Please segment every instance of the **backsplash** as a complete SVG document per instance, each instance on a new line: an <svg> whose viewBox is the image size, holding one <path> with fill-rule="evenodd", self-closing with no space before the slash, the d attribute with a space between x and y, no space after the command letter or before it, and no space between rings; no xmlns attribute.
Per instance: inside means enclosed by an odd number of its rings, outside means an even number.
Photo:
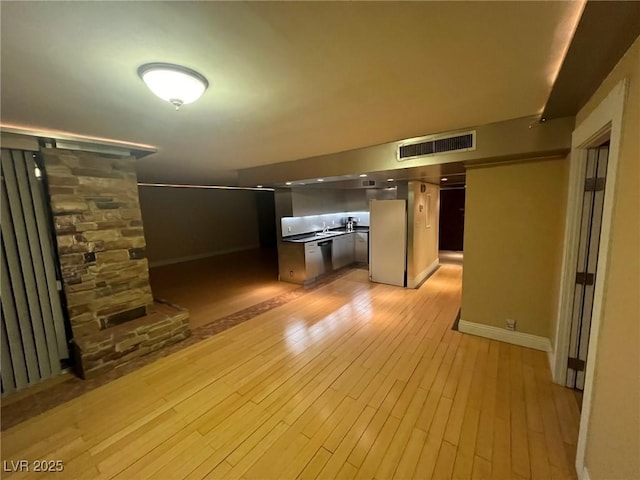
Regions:
<svg viewBox="0 0 640 480"><path fill-rule="evenodd" d="M360 212L346 212L296 217L285 217L281 218L282 236L284 237L314 232L322 230L325 225L330 229L344 227L347 221L347 217L355 217L357 226L369 226L369 212L358 211Z"/></svg>

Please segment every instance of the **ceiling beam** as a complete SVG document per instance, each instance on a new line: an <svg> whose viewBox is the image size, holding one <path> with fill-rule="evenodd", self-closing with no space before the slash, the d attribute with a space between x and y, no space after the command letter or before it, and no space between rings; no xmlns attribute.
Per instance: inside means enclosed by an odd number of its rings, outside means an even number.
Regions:
<svg viewBox="0 0 640 480"><path fill-rule="evenodd" d="M476 149L472 151L450 152L446 154L425 156L403 161L397 161L397 148L403 141L399 141L337 153L239 170L238 180L240 185L248 186L263 185L280 185L287 181L293 182L313 178L335 177L363 173L369 173L459 162L470 164L475 162L498 161L566 155L570 151L571 135L575 121L574 116L538 123L538 116L521 118L471 128L476 131Z"/></svg>
<svg viewBox="0 0 640 480"><path fill-rule="evenodd" d="M586 5L558 75L543 113L543 117L549 119L575 115L588 100L640 34L640 1L589 1Z"/></svg>

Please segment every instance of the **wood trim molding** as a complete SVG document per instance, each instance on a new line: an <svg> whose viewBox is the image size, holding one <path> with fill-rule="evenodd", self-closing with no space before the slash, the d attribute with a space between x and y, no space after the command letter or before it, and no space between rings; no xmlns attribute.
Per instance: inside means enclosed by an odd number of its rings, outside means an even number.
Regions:
<svg viewBox="0 0 640 480"><path fill-rule="evenodd" d="M507 330L493 326L470 322L460 319L458 328L460 332L483 337L504 342L547 352L551 351L551 343L548 338L520 332Z"/></svg>
<svg viewBox="0 0 640 480"><path fill-rule="evenodd" d="M553 382L554 380L554 370L556 363L556 359L557 345L553 344L547 354L550 369L552 380Z"/></svg>

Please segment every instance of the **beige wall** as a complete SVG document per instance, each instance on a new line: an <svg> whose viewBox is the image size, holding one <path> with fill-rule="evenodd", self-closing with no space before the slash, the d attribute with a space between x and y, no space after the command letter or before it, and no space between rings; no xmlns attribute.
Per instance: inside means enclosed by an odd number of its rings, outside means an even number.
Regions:
<svg viewBox="0 0 640 480"><path fill-rule="evenodd" d="M147 253L151 266L185 260L249 248L257 248L259 244L255 196L254 192L245 190L228 190L149 187L139 187L139 194L147 244Z"/></svg>
<svg viewBox="0 0 640 480"><path fill-rule="evenodd" d="M489 159L512 159L542 157L548 157L567 153L570 149L574 118L570 117L549 120L542 128L528 128L529 124L539 118L534 116L474 127L478 140L475 150L449 152L445 154L422 157L397 162L397 149L401 141L394 142L315 157L239 170L239 184L250 185L277 183L290 181L347 175L351 175L357 172L370 172L394 170L456 162L472 163Z"/></svg>
<svg viewBox="0 0 640 480"><path fill-rule="evenodd" d="M418 285L430 272L430 268L438 259L439 198L440 187L432 184L410 181L408 185L409 196L408 209L408 239L407 262L407 286L412 288ZM425 192L420 191L423 184L425 188Z"/></svg>
<svg viewBox="0 0 640 480"><path fill-rule="evenodd" d="M568 161L564 158L498 164L467 169L463 284L461 317L464 321L504 328L507 318L516 320L516 331L551 338L556 316L568 177Z"/></svg>
<svg viewBox="0 0 640 480"><path fill-rule="evenodd" d="M628 92L623 119L621 143L613 210L608 269L606 274L603 313L601 321L593 387L592 406L587 440L585 463L592 480L609 479L640 479L640 241L640 40L639 38L577 116L577 126L600 103L617 83L625 77L629 79Z"/></svg>

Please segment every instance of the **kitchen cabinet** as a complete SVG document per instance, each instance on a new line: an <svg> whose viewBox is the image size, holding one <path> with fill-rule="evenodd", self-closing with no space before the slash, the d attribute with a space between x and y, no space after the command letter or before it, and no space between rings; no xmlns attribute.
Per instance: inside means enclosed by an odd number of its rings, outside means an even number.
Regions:
<svg viewBox="0 0 640 480"><path fill-rule="evenodd" d="M348 265L355 261L355 233L350 233L333 238L332 258L333 270L338 269Z"/></svg>
<svg viewBox="0 0 640 480"><path fill-rule="evenodd" d="M298 284L308 284L313 282L322 275L347 266L357 262L368 263L368 232L352 232L336 231L323 234L314 234L308 238L303 237L279 242L278 253L279 279Z"/></svg>
<svg viewBox="0 0 640 480"><path fill-rule="evenodd" d="M322 240L324 241L313 241L302 243L281 242L279 246L279 254L278 258L279 268L279 279L298 284L308 284L314 282L319 276L332 270L332 260L330 250L332 241Z"/></svg>
<svg viewBox="0 0 640 480"><path fill-rule="evenodd" d="M278 258L279 280L299 284L305 284L307 280L305 254L305 249L304 244L300 244L284 242L280 242L278 246Z"/></svg>
<svg viewBox="0 0 640 480"><path fill-rule="evenodd" d="M369 235L368 232L357 232L354 234L355 238L355 261L357 262L368 263L368 250L369 248L368 243L368 239Z"/></svg>
<svg viewBox="0 0 640 480"><path fill-rule="evenodd" d="M318 242L308 242L304 244L305 256L305 264L306 278L309 279L315 278L324 272L324 267L321 249L318 244Z"/></svg>

